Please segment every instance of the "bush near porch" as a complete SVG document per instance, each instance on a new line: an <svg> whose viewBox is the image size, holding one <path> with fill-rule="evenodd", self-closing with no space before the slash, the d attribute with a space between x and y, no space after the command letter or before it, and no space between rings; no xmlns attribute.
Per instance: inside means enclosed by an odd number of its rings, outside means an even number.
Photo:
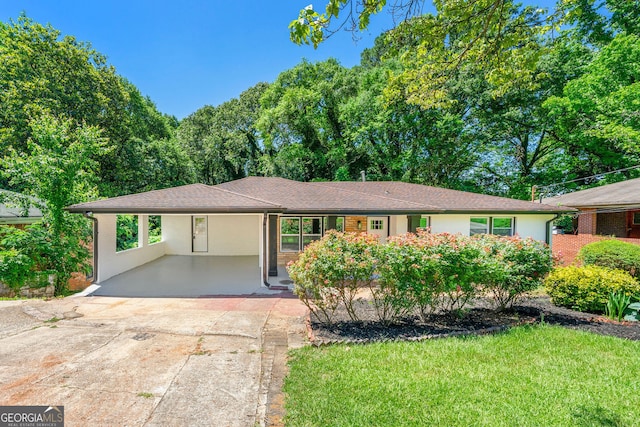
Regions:
<svg viewBox="0 0 640 427"><path fill-rule="evenodd" d="M524 293L537 288L553 264L550 250L545 244L531 239L485 235L472 236L452 235L447 233L433 234L423 231L390 238L386 244L380 244L376 236L366 234L331 232L320 240L310 244L297 260L288 265L288 271L295 284L295 292L321 322L329 324L337 307L344 306L352 320L359 320L359 315L353 303L356 296L363 288L369 290L379 319L382 323L389 324L416 310L424 317L437 310L460 311L473 298L482 294L490 296L499 310L509 307Z"/></svg>

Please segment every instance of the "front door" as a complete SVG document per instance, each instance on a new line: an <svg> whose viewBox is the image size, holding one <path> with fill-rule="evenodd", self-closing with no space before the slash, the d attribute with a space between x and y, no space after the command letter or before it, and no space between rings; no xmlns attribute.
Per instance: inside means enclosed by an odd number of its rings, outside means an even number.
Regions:
<svg viewBox="0 0 640 427"><path fill-rule="evenodd" d="M192 216L192 252L208 252L208 229L207 216Z"/></svg>
<svg viewBox="0 0 640 427"><path fill-rule="evenodd" d="M388 235L388 217L367 217L367 232L379 236L380 243L385 243Z"/></svg>

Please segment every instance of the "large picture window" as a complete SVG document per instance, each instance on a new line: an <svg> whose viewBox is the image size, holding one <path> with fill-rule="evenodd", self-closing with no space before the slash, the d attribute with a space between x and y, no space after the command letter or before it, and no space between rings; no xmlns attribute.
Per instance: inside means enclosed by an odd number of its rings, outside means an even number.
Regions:
<svg viewBox="0 0 640 427"><path fill-rule="evenodd" d="M298 252L300 249L300 217L282 217L280 220L281 252Z"/></svg>
<svg viewBox="0 0 640 427"><path fill-rule="evenodd" d="M313 241L321 239L328 229L335 229L338 231L344 231L345 217L280 217L280 252L298 252L302 250Z"/></svg>
<svg viewBox="0 0 640 427"><path fill-rule="evenodd" d="M510 236L514 235L514 217L472 217L470 220L470 235L485 234L491 234L505 236Z"/></svg>

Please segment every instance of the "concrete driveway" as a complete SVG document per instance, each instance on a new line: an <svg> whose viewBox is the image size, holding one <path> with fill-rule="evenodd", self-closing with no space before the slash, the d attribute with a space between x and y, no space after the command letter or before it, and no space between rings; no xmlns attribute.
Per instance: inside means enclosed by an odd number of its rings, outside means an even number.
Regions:
<svg viewBox="0 0 640 427"><path fill-rule="evenodd" d="M282 413L280 389L285 372L286 350L303 344L305 333L304 322L306 308L288 293L275 296L223 297L205 299L74 297L49 301L0 301L0 405L64 405L66 426L104 425L109 426L235 426L278 425Z"/></svg>

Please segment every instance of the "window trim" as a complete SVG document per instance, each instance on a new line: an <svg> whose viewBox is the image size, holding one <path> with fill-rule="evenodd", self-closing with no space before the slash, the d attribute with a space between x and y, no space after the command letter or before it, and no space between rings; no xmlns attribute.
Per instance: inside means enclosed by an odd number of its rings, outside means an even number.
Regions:
<svg viewBox="0 0 640 427"><path fill-rule="evenodd" d="M292 253L299 252L299 250L301 243L302 222L301 217L291 216L281 216L279 226L280 243L279 247L281 253ZM295 234L286 234L282 233L282 222L286 219L298 219L298 227L299 231ZM283 248L283 237L291 237L295 236L298 237L298 250L286 249Z"/></svg>
<svg viewBox="0 0 640 427"><path fill-rule="evenodd" d="M511 219L510 235L506 236L502 234L499 234L500 236L511 237L516 234L516 216L471 216L469 219L469 235L471 236L480 234L484 234L499 235L494 233L494 229L496 228L500 230L507 230L503 227L494 227L494 220L499 219ZM471 225L471 219L487 219L487 233L478 233L472 234Z"/></svg>
<svg viewBox="0 0 640 427"><path fill-rule="evenodd" d="M510 225L509 232L510 234L507 235L499 234L500 236L511 237L515 234L515 217L503 216L500 216L496 217L491 217L491 234L492 234L496 235L494 231L496 227L494 226L494 221L497 219L510 219L511 227ZM497 227L497 228L501 230L506 229L505 227Z"/></svg>
<svg viewBox="0 0 640 427"><path fill-rule="evenodd" d="M304 243L304 238L309 236L322 238L326 233L326 226L328 222L328 217L324 216L305 216L283 215L279 217L279 228L278 232L279 236L279 253L298 253L303 251L306 245ZM297 219L299 222L299 232L296 234L282 234L282 223L283 219ZM320 233L304 233L304 229L303 225L304 219L320 219ZM289 237L298 236L298 250L287 249L283 249L282 242L284 237L289 236ZM342 231L344 232L346 225L346 216L336 216L337 219L342 219Z"/></svg>

